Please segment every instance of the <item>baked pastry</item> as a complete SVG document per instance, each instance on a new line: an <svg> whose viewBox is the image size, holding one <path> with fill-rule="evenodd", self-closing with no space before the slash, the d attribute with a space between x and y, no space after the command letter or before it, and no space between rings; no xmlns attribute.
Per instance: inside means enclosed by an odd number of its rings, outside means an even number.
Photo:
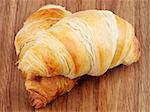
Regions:
<svg viewBox="0 0 150 112"><path fill-rule="evenodd" d="M18 67L22 72L26 79L25 84L26 90L30 93L29 98L32 106L36 108L44 107L48 103L54 99L58 96L63 94L71 90L75 85L78 78L86 74L93 76L99 76L103 74L108 70L121 64L128 65L139 60L140 54L140 50L139 43L135 36L134 29L131 24L107 10L89 10L77 12L73 14L62 7L53 5L49 5L44 7L43 7L29 17L26 21L23 27L16 36L15 41L16 52L19 58L18 61Z"/></svg>

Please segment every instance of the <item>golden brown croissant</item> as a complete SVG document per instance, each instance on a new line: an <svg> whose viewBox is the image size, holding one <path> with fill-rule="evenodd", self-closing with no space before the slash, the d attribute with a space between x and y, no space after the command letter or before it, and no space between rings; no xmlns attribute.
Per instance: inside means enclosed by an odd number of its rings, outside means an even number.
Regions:
<svg viewBox="0 0 150 112"><path fill-rule="evenodd" d="M139 43L135 36L134 30L132 26L128 22L117 16L111 12L106 10L92 10L82 11L72 14L64 9L60 6L49 5L42 8L29 17L25 23L23 27L18 33L15 40L15 44L17 55L19 54L18 67L23 73L26 78L25 86L27 91L30 93L30 100L33 107L34 105L36 109L45 106L49 102L58 96L63 94L67 92L73 88L76 83L78 77L82 76L86 74L93 76L99 76L105 73L108 69L112 68L121 64L128 65L138 60L140 56L140 52Z"/></svg>

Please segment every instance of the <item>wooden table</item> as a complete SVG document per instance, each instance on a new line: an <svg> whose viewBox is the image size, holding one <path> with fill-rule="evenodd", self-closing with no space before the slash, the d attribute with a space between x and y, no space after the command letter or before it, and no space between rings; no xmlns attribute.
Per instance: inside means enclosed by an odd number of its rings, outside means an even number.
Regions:
<svg viewBox="0 0 150 112"><path fill-rule="evenodd" d="M0 112L28 112L32 111L47 112L98 112L96 111L103 112L150 112L150 0L0 0ZM110 70L104 75L100 77L92 77L86 76L81 79L78 84L73 90L66 94L58 98L50 104L45 108L38 110L34 110L29 104L27 98L27 94L24 87L24 80L17 68L15 64L17 58L15 54L14 45L14 39L16 34L18 30L22 27L23 23L28 16L40 7L44 5L49 3L62 5L66 7L69 11L75 12L80 10L91 9L108 9L114 12L118 15L124 18L134 25L137 37L140 42L142 50L142 56L140 61L128 67L124 66L120 66L114 69Z"/></svg>

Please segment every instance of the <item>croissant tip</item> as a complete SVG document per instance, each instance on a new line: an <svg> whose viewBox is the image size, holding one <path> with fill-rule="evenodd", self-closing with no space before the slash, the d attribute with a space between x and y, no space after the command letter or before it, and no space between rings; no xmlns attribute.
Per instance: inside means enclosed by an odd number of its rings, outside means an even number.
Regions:
<svg viewBox="0 0 150 112"><path fill-rule="evenodd" d="M141 55L141 48L138 40L135 38L134 42L135 44L135 48L134 52L135 56L135 62L136 62L140 59Z"/></svg>
<svg viewBox="0 0 150 112"><path fill-rule="evenodd" d="M30 105L34 107L36 109L42 108L46 106L46 102L47 103L45 98L41 95L34 91L30 90L29 93L29 101Z"/></svg>

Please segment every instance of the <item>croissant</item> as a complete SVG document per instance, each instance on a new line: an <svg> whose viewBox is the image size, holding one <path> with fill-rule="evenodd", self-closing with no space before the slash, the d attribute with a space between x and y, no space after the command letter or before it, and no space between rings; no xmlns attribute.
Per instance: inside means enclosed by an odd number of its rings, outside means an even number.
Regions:
<svg viewBox="0 0 150 112"><path fill-rule="evenodd" d="M36 12L31 15L25 22L23 27L16 36L15 41L16 54L18 55L18 68L22 71L23 75L26 79L25 84L26 89L29 93L29 98L31 105L37 108L43 107L58 96L70 91L76 84L78 79L82 76L86 74L93 76L99 76L105 73L109 69L113 68L121 64L128 65L139 60L140 54L140 46L138 41L135 36L134 29L131 24L107 10L89 10L77 12L73 14L60 6L53 5L49 5L41 8Z"/></svg>

